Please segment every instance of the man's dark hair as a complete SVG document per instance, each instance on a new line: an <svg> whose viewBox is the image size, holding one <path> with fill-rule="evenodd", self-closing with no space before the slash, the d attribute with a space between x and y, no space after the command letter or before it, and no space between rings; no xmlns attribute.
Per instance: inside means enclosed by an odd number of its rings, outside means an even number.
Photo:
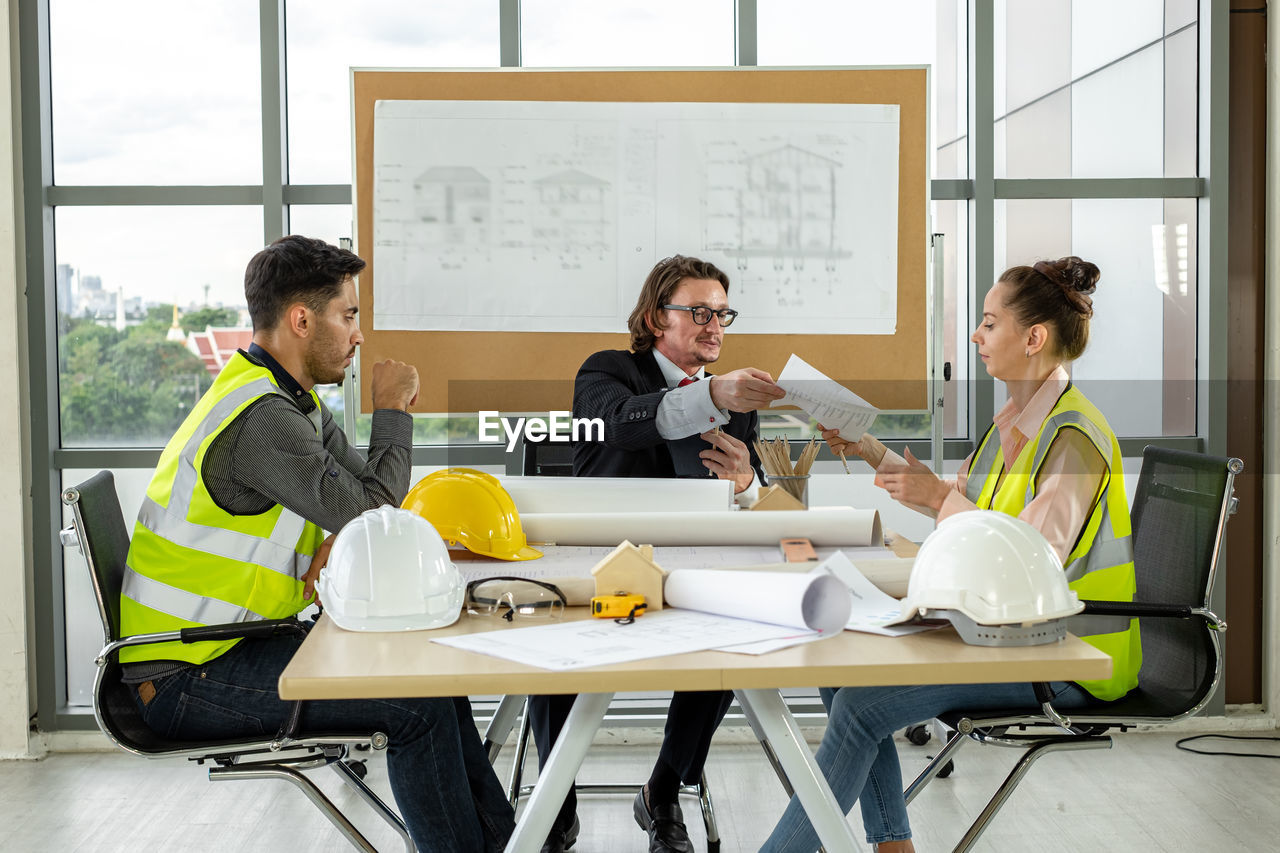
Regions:
<svg viewBox="0 0 1280 853"><path fill-rule="evenodd" d="M259 252L250 261L245 272L245 297L254 332L274 330L288 305L300 302L316 313L322 313L330 301L340 294L345 281L364 269L366 262L352 252L336 247L321 240L291 234L277 240Z"/></svg>
<svg viewBox="0 0 1280 853"><path fill-rule="evenodd" d="M652 348L656 339L650 324L657 329L665 329L660 307L670 302L672 295L684 279L717 280L728 294L729 287L728 276L711 263L687 256L676 255L658 262L646 278L636 305L631 314L628 321L632 349L639 354Z"/></svg>

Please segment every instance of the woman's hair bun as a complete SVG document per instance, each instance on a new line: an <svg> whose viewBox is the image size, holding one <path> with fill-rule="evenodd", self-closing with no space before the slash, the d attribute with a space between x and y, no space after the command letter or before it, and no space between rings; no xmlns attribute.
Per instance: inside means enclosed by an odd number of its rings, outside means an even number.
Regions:
<svg viewBox="0 0 1280 853"><path fill-rule="evenodd" d="M1067 290L1084 294L1092 294L1095 290L1101 274L1097 266L1076 256L1067 256L1054 261L1040 261L1034 264L1034 269L1059 286Z"/></svg>
<svg viewBox="0 0 1280 853"><path fill-rule="evenodd" d="M1076 256L1068 256L1052 261L1040 261L1034 264L1033 268L1051 282L1063 290L1065 296L1075 310L1086 317L1092 316L1092 301L1088 296L1095 291L1100 275L1099 267Z"/></svg>

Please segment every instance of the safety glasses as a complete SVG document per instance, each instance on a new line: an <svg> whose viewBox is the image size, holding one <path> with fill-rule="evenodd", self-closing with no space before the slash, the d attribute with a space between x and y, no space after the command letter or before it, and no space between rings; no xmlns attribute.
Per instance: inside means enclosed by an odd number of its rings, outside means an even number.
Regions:
<svg viewBox="0 0 1280 853"><path fill-rule="evenodd" d="M499 576L475 580L467 584L464 602L469 614L477 616L500 616L509 622L515 619L555 619L561 617L567 604L567 599L561 590L551 583L508 576Z"/></svg>

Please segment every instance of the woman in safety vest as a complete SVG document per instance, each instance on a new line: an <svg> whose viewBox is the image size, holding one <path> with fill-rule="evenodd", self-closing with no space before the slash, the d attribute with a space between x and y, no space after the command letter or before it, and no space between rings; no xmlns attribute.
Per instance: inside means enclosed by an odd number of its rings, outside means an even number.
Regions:
<svg viewBox="0 0 1280 853"><path fill-rule="evenodd" d="M1132 601L1135 589L1129 515L1118 442L1105 418L1072 384L1064 365L1078 358L1087 346L1093 294L1099 277L1098 267L1075 256L1007 269L984 299L983 320L971 337L989 374L1005 383L1009 398L954 481L940 479L907 450L903 459L868 434L853 442L828 429L822 434L836 453L856 453L876 469L875 481L896 500L940 519L975 509L996 510L1020 518L1038 529L1061 558L1071 588L1084 599ZM1038 706L1030 683L824 688L820 691L830 719L816 758L844 811L860 801L867 840L879 851L914 851L893 732L950 710ZM1136 619L1124 630L1082 636L1114 659L1112 677L1096 682L1051 684L1054 707L1073 710L1096 699L1117 699L1135 687L1142 656ZM794 796L762 851L814 851L820 842Z"/></svg>

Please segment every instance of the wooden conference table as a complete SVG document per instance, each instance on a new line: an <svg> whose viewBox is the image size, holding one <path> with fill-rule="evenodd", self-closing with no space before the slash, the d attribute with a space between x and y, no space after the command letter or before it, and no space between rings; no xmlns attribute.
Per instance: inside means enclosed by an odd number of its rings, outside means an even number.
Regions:
<svg viewBox="0 0 1280 853"><path fill-rule="evenodd" d="M433 643L432 638L516 627L500 619L464 615L445 630L397 633L357 633L339 630L328 617L323 617L278 680L280 696L286 700L557 693L580 693L506 850L538 851L616 691L732 690L758 735L769 742L829 853L856 850L853 834L781 695L778 688L819 686L1005 682L1099 679L1110 675L1111 659L1073 636L1060 643L1027 647L994 648L965 645L950 628L895 639L847 631L833 638L757 656L708 651L567 671L544 670ZM568 609L565 619L590 619L585 606Z"/></svg>

